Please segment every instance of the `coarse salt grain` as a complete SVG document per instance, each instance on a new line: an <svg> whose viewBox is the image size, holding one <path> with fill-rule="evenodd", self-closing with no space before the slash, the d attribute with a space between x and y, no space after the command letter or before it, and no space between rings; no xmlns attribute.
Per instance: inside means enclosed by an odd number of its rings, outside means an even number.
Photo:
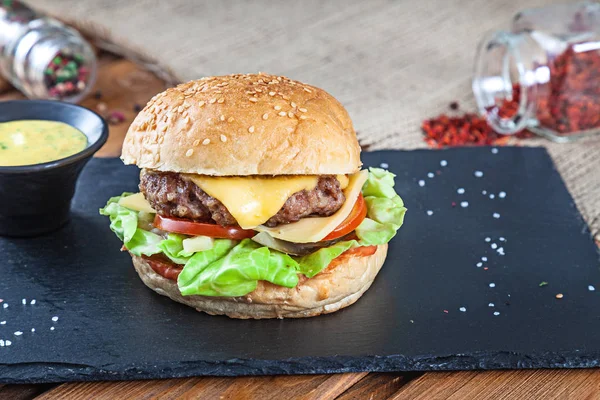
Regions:
<svg viewBox="0 0 600 400"><path fill-rule="evenodd" d="M498 197L500 198L504 198L506 197L506 193L504 191L500 191L502 192L499 192Z"/></svg>
<svg viewBox="0 0 600 400"><path fill-rule="evenodd" d="M486 242L490 242L491 240L491 238L490 237L486 237L485 240Z"/></svg>
<svg viewBox="0 0 600 400"><path fill-rule="evenodd" d="M418 182L419 186L423 187L424 185L425 187L425 181L423 180L419 180Z"/></svg>
<svg viewBox="0 0 600 400"><path fill-rule="evenodd" d="M0 338L0 347L4 347L5 345L5 344L4 340L1 340Z"/></svg>
<svg viewBox="0 0 600 400"><path fill-rule="evenodd" d="M54 316L53 318L52 316L52 321L54 322L58 321L58 316Z"/></svg>
<svg viewBox="0 0 600 400"><path fill-rule="evenodd" d="M495 195L494 194L490 194L489 197L490 199L494 199L495 197Z"/></svg>
<svg viewBox="0 0 600 400"><path fill-rule="evenodd" d="M491 153L493 154L497 154L498 152L498 148L495 148L495 147L491 149Z"/></svg>
<svg viewBox="0 0 600 400"><path fill-rule="evenodd" d="M461 207L465 208L468 207L469 203L467 201L463 201L460 203Z"/></svg>
<svg viewBox="0 0 600 400"><path fill-rule="evenodd" d="M35 328L31 328L31 331L32 333L35 332Z"/></svg>
<svg viewBox="0 0 600 400"><path fill-rule="evenodd" d="M49 328L51 329L49 330L54 331L55 329L55 327L53 326Z"/></svg>
<svg viewBox="0 0 600 400"><path fill-rule="evenodd" d="M0 325L5 325L6 323L6 321L2 321L1 320Z"/></svg>
<svg viewBox="0 0 600 400"><path fill-rule="evenodd" d="M222 142L226 142L227 141L227 137L223 134L220 135L220 139Z"/></svg>
<svg viewBox="0 0 600 400"><path fill-rule="evenodd" d="M429 216L433 215L433 211L431 210L427 210L427 212L426 212L428 216Z"/></svg>
<svg viewBox="0 0 600 400"><path fill-rule="evenodd" d="M501 315L500 314L500 312L496 311L492 314L495 316Z"/></svg>
<svg viewBox="0 0 600 400"><path fill-rule="evenodd" d="M428 178L434 178L435 174L431 172L430 172L427 174Z"/></svg>
<svg viewBox="0 0 600 400"><path fill-rule="evenodd" d="M494 303L490 303L489 302L488 307L494 307L495 306Z"/></svg>
<svg viewBox="0 0 600 400"><path fill-rule="evenodd" d="M482 195L486 195L487 193L486 189L485 191L484 189L482 192Z"/></svg>
<svg viewBox="0 0 600 400"><path fill-rule="evenodd" d="M248 129L249 132L252 133L255 131L255 127L254 126L250 126Z"/></svg>
<svg viewBox="0 0 600 400"><path fill-rule="evenodd" d="M459 188L458 190L457 188L457 193L459 194L463 194L465 193L465 189L463 188Z"/></svg>
<svg viewBox="0 0 600 400"><path fill-rule="evenodd" d="M13 333L15 334L13 335L18 336L20 336L24 333L21 331L17 331Z"/></svg>
<svg viewBox="0 0 600 400"><path fill-rule="evenodd" d="M380 164L380 167L385 169L389 168L389 167L388 163L383 162L383 163Z"/></svg>
<svg viewBox="0 0 600 400"><path fill-rule="evenodd" d="M476 265L478 268L483 266L483 263L482 262L478 262Z"/></svg>
<svg viewBox="0 0 600 400"><path fill-rule="evenodd" d="M6 303L4 303L3 306L4 309L8 308L8 304Z"/></svg>
<svg viewBox="0 0 600 400"><path fill-rule="evenodd" d="M485 257L481 257L481 259L483 262L487 262L488 260L488 258L484 256Z"/></svg>
<svg viewBox="0 0 600 400"><path fill-rule="evenodd" d="M22 300L22 304L25 305L27 304L27 302L25 298L23 299Z"/></svg>
<svg viewBox="0 0 600 400"><path fill-rule="evenodd" d="M449 164L448 163L446 160L441 160L440 162L440 166L445 167Z"/></svg>
<svg viewBox="0 0 600 400"><path fill-rule="evenodd" d="M193 153L193 149L188 149L185 154L186 157L190 157Z"/></svg>
<svg viewBox="0 0 600 400"><path fill-rule="evenodd" d="M490 283L489 286L490 288L494 288L496 286L495 283Z"/></svg>
<svg viewBox="0 0 600 400"><path fill-rule="evenodd" d="M499 247L497 250L498 254L504 256L505 254L504 249L503 247Z"/></svg>
<svg viewBox="0 0 600 400"><path fill-rule="evenodd" d="M588 285L588 290L591 291L595 291L595 287L592 285Z"/></svg>
<svg viewBox="0 0 600 400"><path fill-rule="evenodd" d="M474 174L474 176L479 178L482 177L483 177L483 172L481 171L475 171Z"/></svg>
<svg viewBox="0 0 600 400"><path fill-rule="evenodd" d="M507 240L503 237L499 237L499 241L505 242Z"/></svg>
<svg viewBox="0 0 600 400"><path fill-rule="evenodd" d="M202 145L206 145L210 144L210 139L207 138L202 141Z"/></svg>
<svg viewBox="0 0 600 400"><path fill-rule="evenodd" d="M459 311L464 312L465 312L467 311L466 307L461 307L460 306Z"/></svg>
<svg viewBox="0 0 600 400"><path fill-rule="evenodd" d="M493 218L499 219L500 218L500 214L498 213L494 213L492 214Z"/></svg>
<svg viewBox="0 0 600 400"><path fill-rule="evenodd" d="M489 246L493 249L496 249L498 247L496 243L493 243Z"/></svg>

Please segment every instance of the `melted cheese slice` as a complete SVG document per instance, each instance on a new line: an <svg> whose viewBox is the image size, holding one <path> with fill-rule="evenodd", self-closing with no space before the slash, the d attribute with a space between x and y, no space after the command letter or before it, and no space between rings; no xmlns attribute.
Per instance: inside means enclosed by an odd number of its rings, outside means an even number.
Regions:
<svg viewBox="0 0 600 400"><path fill-rule="evenodd" d="M136 193L126 197L121 198L118 203L120 205L126 208L136 211L142 211L150 213L156 213L149 203L144 197L142 193Z"/></svg>
<svg viewBox="0 0 600 400"><path fill-rule="evenodd" d="M255 230L269 233L272 237L283 240L298 243L306 243L317 242L323 239L339 225L351 212L364 184L368 177L368 171L364 170L350 176L347 186L344 192L346 199L343 205L334 215L327 217L304 218L294 223L286 224L271 228L264 226L255 227Z"/></svg>
<svg viewBox="0 0 600 400"><path fill-rule="evenodd" d="M227 209L243 229L253 229L264 223L279 211L290 196L299 191L314 189L318 182L318 176L287 176L265 177L220 177L186 174L185 177L201 188L206 193L222 202Z"/></svg>

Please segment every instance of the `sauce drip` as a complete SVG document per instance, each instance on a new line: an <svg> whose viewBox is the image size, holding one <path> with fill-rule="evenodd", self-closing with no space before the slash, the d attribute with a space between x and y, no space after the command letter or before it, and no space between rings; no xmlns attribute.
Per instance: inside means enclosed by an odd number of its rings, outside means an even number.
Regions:
<svg viewBox="0 0 600 400"><path fill-rule="evenodd" d="M0 123L0 166L16 166L37 164L61 159L77 153L84 149L87 145L87 137L79 130L67 124L58 121L36 120L18 120Z"/></svg>

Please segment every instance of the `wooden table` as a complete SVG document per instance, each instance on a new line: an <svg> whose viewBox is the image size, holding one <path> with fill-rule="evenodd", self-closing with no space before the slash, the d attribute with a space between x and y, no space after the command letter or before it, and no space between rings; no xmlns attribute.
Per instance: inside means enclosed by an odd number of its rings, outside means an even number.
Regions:
<svg viewBox="0 0 600 400"><path fill-rule="evenodd" d="M213 377L144 381L78 383L30 385L0 385L0 399L63 399L174 398L178 397L208 399L344 399L464 399L600 399L600 369L582 370L523 370L517 371L398 373L353 373L329 375L275 376L230 378ZM119 156L122 142L129 124L137 113L136 106L144 106L151 96L165 89L165 83L157 77L131 62L110 54L101 53L99 79L92 95L81 104L87 107L108 115L115 110L125 115L125 121L111 125L109 141L97 155L101 157ZM0 101L24 97L4 82L0 82Z"/></svg>

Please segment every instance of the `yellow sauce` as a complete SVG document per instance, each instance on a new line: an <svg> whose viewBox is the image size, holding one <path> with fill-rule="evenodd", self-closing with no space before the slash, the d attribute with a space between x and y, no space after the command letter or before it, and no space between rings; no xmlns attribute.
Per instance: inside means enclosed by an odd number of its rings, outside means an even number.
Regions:
<svg viewBox="0 0 600 400"><path fill-rule="evenodd" d="M61 159L77 153L84 149L87 144L87 137L79 130L67 124L55 121L39 120L19 120L0 123L0 166L13 166L37 164Z"/></svg>

